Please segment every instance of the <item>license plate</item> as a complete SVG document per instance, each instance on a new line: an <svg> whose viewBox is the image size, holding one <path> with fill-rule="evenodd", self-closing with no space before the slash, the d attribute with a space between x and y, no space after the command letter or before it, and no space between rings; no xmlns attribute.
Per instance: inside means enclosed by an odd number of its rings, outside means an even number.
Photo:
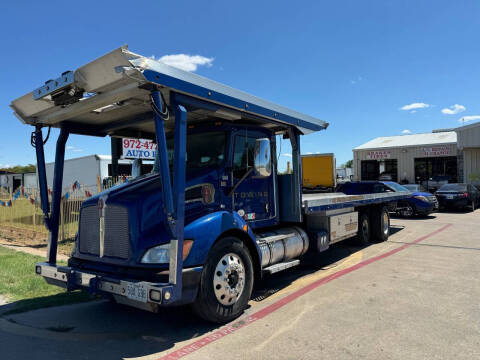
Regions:
<svg viewBox="0 0 480 360"><path fill-rule="evenodd" d="M128 284L127 287L127 298L138 301L146 303L147 301L147 290L145 286L141 284Z"/></svg>
<svg viewBox="0 0 480 360"><path fill-rule="evenodd" d="M454 199L454 195L447 195L446 198L449 199Z"/></svg>

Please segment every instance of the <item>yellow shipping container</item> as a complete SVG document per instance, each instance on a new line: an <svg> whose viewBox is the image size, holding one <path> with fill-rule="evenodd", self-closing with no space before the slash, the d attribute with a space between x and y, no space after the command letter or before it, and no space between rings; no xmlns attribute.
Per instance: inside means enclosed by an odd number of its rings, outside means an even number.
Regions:
<svg viewBox="0 0 480 360"><path fill-rule="evenodd" d="M324 154L302 155L302 159L303 187L308 189L323 188L330 188L334 189L336 185L336 167L334 155L333 153L328 153Z"/></svg>

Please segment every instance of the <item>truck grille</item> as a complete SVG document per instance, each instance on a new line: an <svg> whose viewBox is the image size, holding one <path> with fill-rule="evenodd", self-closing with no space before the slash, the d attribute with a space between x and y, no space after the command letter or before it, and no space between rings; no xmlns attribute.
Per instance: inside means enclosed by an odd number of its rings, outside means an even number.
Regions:
<svg viewBox="0 0 480 360"><path fill-rule="evenodd" d="M104 241L103 252L104 256L124 259L128 259L130 254L130 246L128 224L128 212L126 208L114 205L108 205L105 207L104 232ZM81 253L97 256L100 256L100 223L99 212L97 206L93 205L81 208L79 232L79 249Z"/></svg>

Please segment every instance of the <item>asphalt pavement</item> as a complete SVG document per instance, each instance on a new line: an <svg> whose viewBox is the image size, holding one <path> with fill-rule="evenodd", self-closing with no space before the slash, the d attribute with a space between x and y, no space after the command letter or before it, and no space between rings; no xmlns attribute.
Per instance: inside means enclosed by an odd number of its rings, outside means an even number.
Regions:
<svg viewBox="0 0 480 360"><path fill-rule="evenodd" d="M473 213L439 213L424 219L392 219L392 234L389 241L360 248L342 242L304 265L265 279L256 289L246 313L231 324L221 327L198 320L187 307L170 309L154 314L102 301L39 310L0 317L0 358L5 360L23 358L46 359L120 359L124 358L159 359L317 359L321 358L342 359L480 359L480 236L479 231L480 209Z"/></svg>

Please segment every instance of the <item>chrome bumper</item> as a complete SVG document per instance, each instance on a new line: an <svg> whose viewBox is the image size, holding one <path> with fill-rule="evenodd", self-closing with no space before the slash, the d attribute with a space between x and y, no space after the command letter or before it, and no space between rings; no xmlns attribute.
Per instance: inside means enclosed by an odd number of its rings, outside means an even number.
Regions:
<svg viewBox="0 0 480 360"><path fill-rule="evenodd" d="M94 294L100 294L105 293L113 295L116 301L148 310L155 311L155 306L162 305L168 305L172 300L173 289L173 285L168 283L156 283L140 281L129 281L121 279L116 279L100 275L77 270L67 266L58 266L47 263L36 263L35 273L45 278L48 283L63 287L70 291L77 289L85 289ZM127 289L130 285L141 286L146 289L147 297L147 303L131 299L127 295ZM202 267L191 269L185 269L183 274L194 271L201 271Z"/></svg>

